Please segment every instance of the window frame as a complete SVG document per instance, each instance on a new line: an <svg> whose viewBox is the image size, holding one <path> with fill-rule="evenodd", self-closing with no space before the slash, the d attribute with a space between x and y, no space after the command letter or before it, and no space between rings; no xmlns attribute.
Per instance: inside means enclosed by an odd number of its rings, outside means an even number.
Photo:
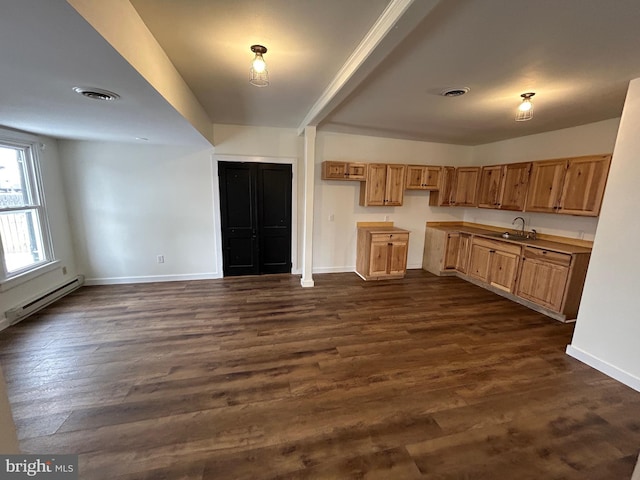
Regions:
<svg viewBox="0 0 640 480"><path fill-rule="evenodd" d="M44 145L35 139L18 136L11 136L0 132L0 146L23 151L24 174L29 204L16 207L0 207L0 213L7 213L32 212L38 219L42 248L43 259L37 262L11 272L7 271L6 257L1 236L0 238L0 291L4 291L16 285L53 269L59 262L55 257L49 218L46 206L45 193L41 170L39 152Z"/></svg>

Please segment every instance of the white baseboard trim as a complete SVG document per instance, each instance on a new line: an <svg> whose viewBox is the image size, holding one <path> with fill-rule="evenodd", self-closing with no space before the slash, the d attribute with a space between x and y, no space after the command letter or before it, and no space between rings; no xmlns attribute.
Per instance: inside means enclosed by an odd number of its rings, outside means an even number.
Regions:
<svg viewBox="0 0 640 480"><path fill-rule="evenodd" d="M9 327L10 325L10 323L8 319L4 318L4 315L2 319L0 319L0 331L1 331Z"/></svg>
<svg viewBox="0 0 640 480"><path fill-rule="evenodd" d="M317 267L313 269L313 273L319 273L317 274L326 273L337 273L354 272L355 270L355 266L353 266L347 267L343 266L341 267Z"/></svg>
<svg viewBox="0 0 640 480"><path fill-rule="evenodd" d="M614 379L622 383L639 392L640 392L640 378L633 375L579 348L571 345L568 345L565 352L570 356L576 359Z"/></svg>
<svg viewBox="0 0 640 480"><path fill-rule="evenodd" d="M90 278L85 279L85 285L91 286L102 285L124 284L147 283L180 281L203 280L218 279L223 278L221 274L215 273L208 273L204 274L193 274L171 275L147 276L123 277Z"/></svg>

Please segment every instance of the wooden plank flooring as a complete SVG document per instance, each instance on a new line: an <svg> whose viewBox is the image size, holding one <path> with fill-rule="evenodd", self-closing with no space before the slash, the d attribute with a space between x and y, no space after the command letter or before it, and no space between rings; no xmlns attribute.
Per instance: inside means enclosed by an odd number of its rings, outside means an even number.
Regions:
<svg viewBox="0 0 640 480"><path fill-rule="evenodd" d="M403 280L365 283L354 274L316 275L316 288L301 289L298 277L285 275L171 283L85 287L25 321L0 333L0 355L23 450L28 453L79 453L82 480L325 479L629 479L640 447L640 394L564 355L574 326L562 324L456 278L440 278L415 269Z"/></svg>

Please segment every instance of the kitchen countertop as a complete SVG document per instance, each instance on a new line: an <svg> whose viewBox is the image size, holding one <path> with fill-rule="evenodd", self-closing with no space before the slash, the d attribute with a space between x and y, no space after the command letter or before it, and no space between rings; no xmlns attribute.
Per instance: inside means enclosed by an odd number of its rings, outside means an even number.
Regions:
<svg viewBox="0 0 640 480"><path fill-rule="evenodd" d="M516 240L504 238L498 235L506 231L513 232L516 230L490 226L486 226L490 228L484 228L477 226L466 225L459 222L453 222L448 225L445 221L431 224L427 223L427 228L433 228L449 232L457 232L466 233L485 238L498 241L544 249L551 250L562 253L570 254L583 253L591 253L592 249L588 247L555 241L542 238L534 240L530 239ZM569 243L572 239L566 238Z"/></svg>

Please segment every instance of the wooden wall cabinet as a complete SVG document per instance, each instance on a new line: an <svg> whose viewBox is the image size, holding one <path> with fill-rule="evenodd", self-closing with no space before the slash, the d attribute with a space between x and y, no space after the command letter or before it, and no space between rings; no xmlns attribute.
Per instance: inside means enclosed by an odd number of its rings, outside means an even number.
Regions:
<svg viewBox="0 0 640 480"><path fill-rule="evenodd" d="M367 165L366 163L333 161L324 161L322 164L322 180L339 180L362 181L366 180L366 173Z"/></svg>
<svg viewBox="0 0 640 480"><path fill-rule="evenodd" d="M520 211L524 210L530 171L532 166L531 162L523 163L489 166L482 167L480 178L480 184L478 192L478 207L508 210Z"/></svg>
<svg viewBox="0 0 640 480"><path fill-rule="evenodd" d="M477 202L477 195L480 176L480 167L445 167L442 167L440 175L439 191L430 193L429 206L476 206Z"/></svg>
<svg viewBox="0 0 640 480"><path fill-rule="evenodd" d="M471 243L468 274L492 286L508 292L515 292L516 282L521 252L521 246L509 243L474 237Z"/></svg>
<svg viewBox="0 0 640 480"><path fill-rule="evenodd" d="M356 273L366 280L373 280L403 278L406 273L407 258L408 252L409 231L393 227L358 227L357 246Z"/></svg>
<svg viewBox="0 0 640 480"><path fill-rule="evenodd" d="M494 166L483 166L480 175L480 185L478 191L478 197L477 206L483 208L500 208L505 168L504 164Z"/></svg>
<svg viewBox="0 0 640 480"><path fill-rule="evenodd" d="M403 202L403 196L405 184L405 180L406 166L399 164L368 164L366 178L366 182L361 182L360 189L360 206L401 206Z"/></svg>
<svg viewBox="0 0 640 480"><path fill-rule="evenodd" d="M443 166L440 172L438 190L430 192L429 201L429 206L448 206L453 205L453 191L455 186L456 172L456 167Z"/></svg>
<svg viewBox="0 0 640 480"><path fill-rule="evenodd" d="M456 170L456 176L453 197L453 204L457 206L477 206L477 196L481 167L458 167Z"/></svg>
<svg viewBox="0 0 640 480"><path fill-rule="evenodd" d="M611 159L610 155L591 156L538 162L533 162L525 211L559 213L587 216L595 216L599 214L608 174Z"/></svg>
<svg viewBox="0 0 640 480"><path fill-rule="evenodd" d="M409 190L439 190L439 182L441 167L437 166L415 165L407 165L406 182L405 188Z"/></svg>

